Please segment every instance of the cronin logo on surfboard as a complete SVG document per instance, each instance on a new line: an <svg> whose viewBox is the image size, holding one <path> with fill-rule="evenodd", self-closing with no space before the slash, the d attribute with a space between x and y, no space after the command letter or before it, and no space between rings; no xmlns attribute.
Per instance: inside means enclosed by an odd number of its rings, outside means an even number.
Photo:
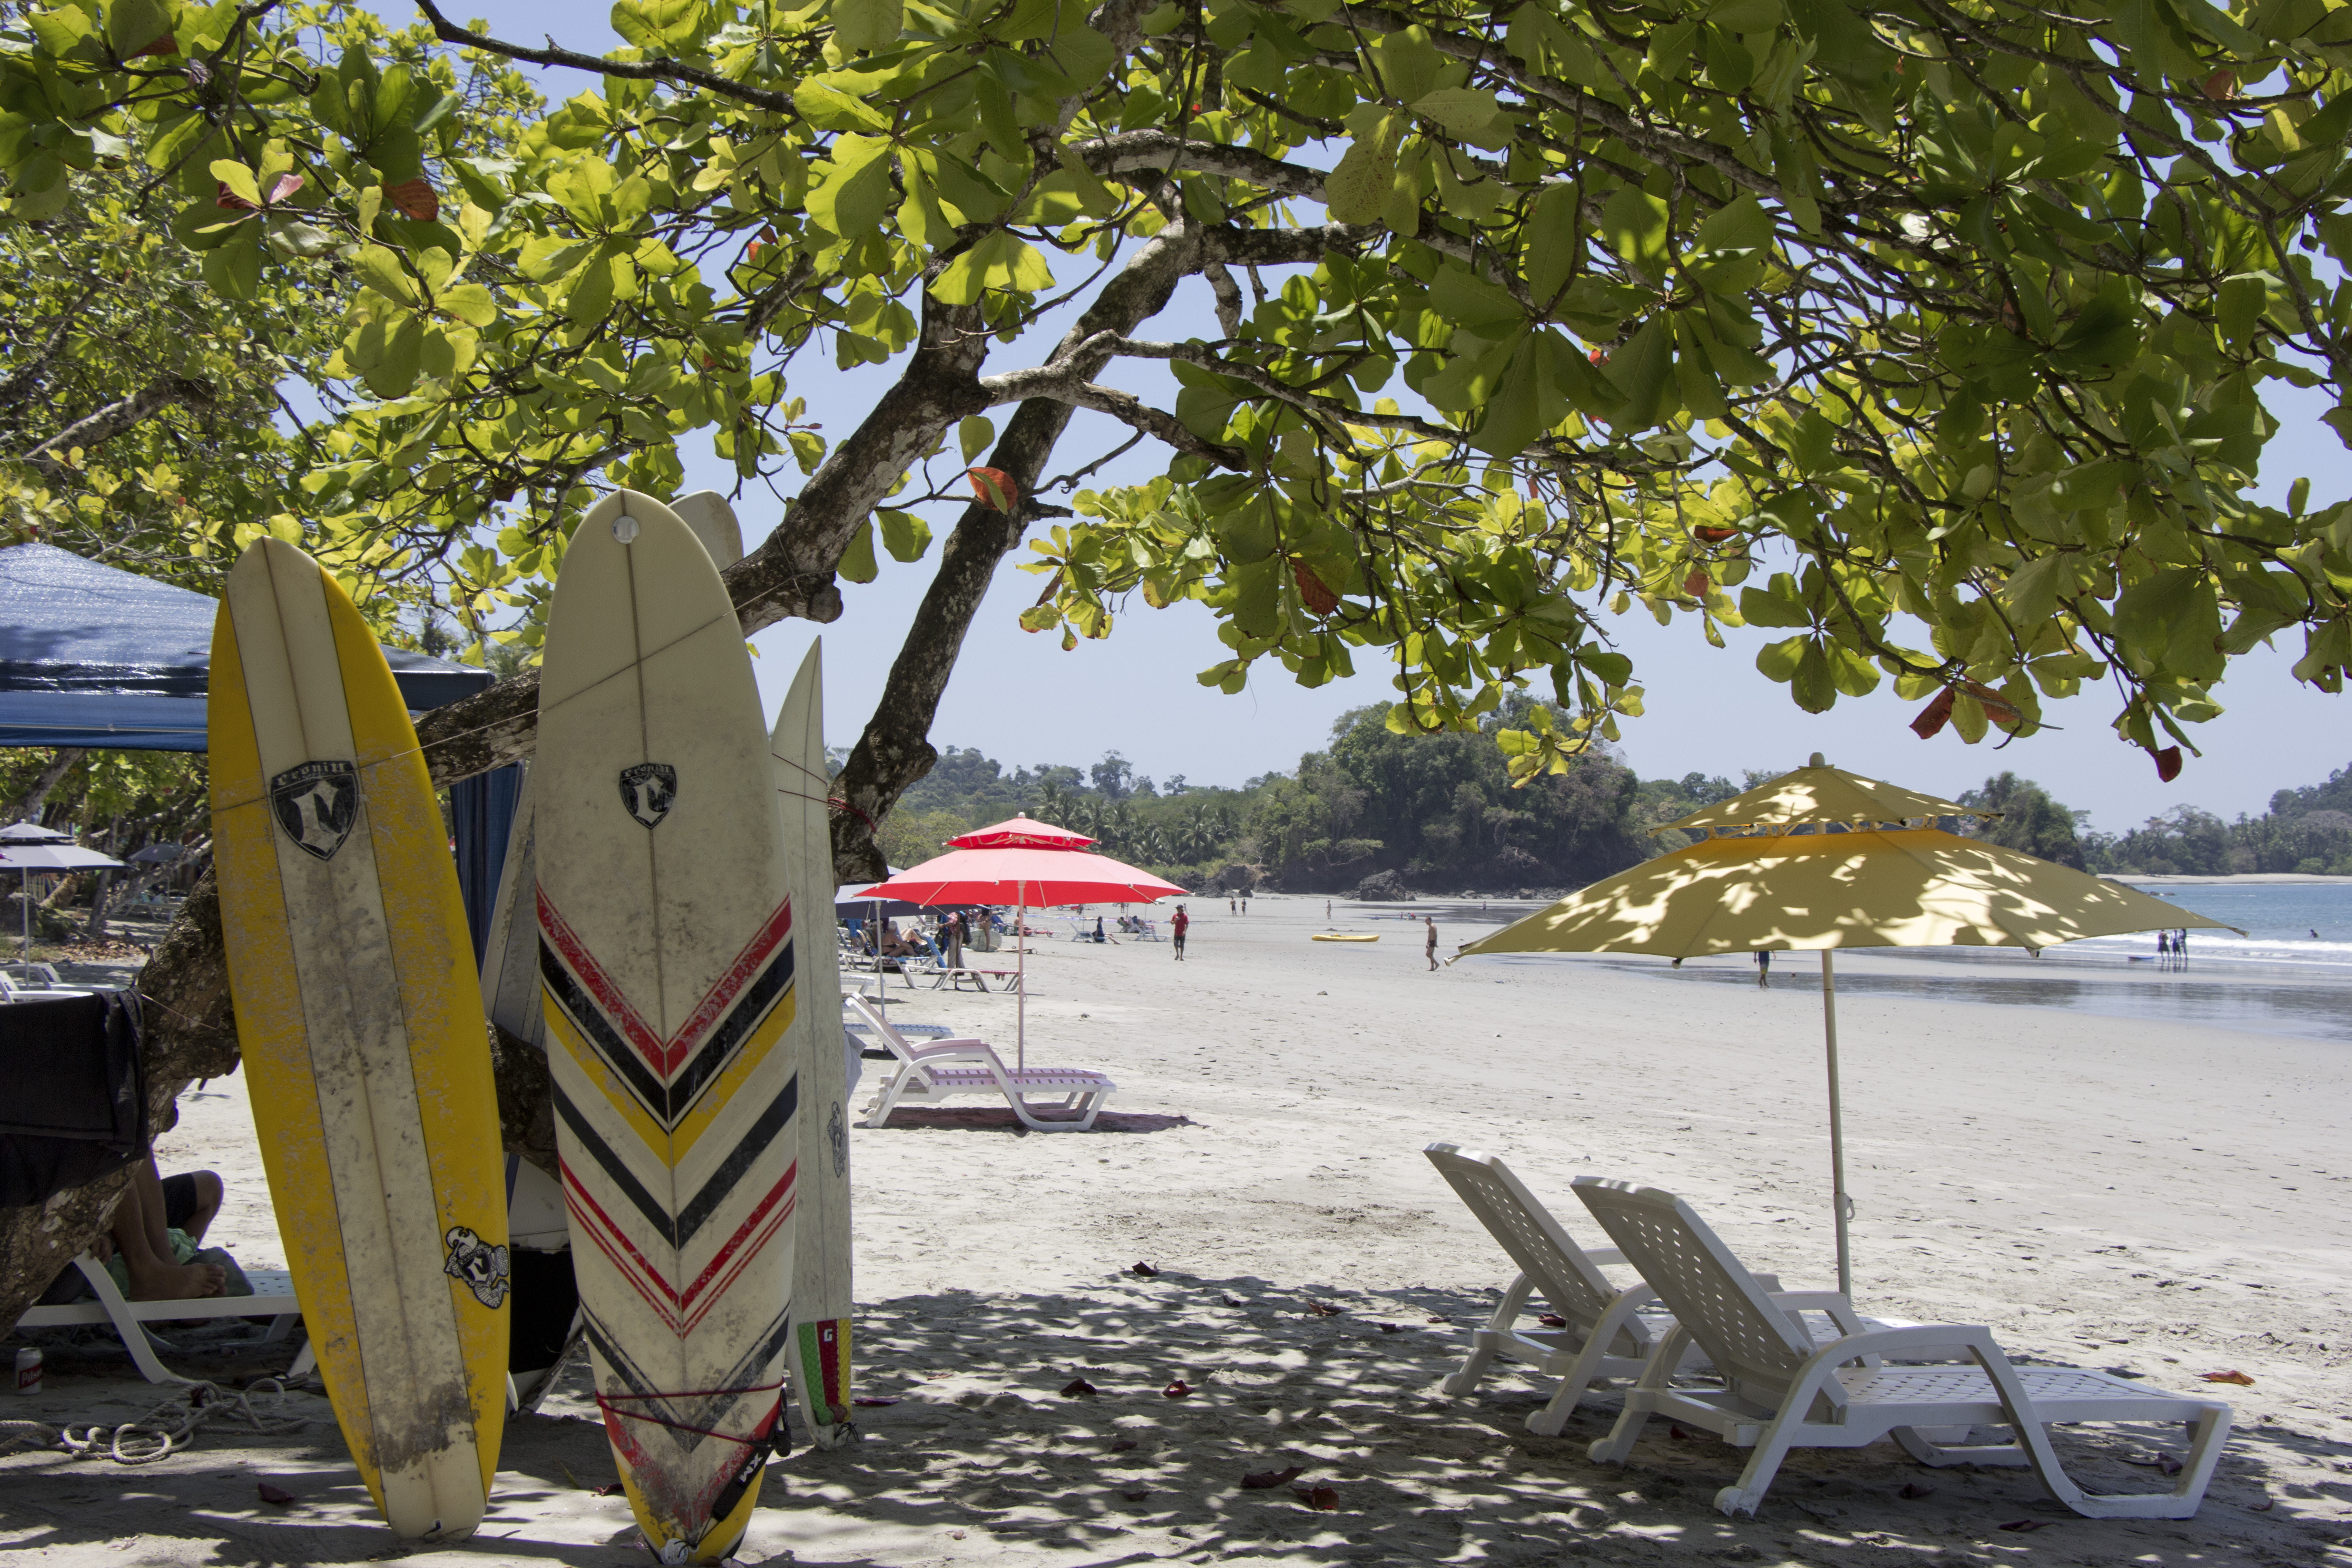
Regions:
<svg viewBox="0 0 2352 1568"><path fill-rule="evenodd" d="M625 807L631 816L650 831L667 816L677 795L677 774L674 767L666 763L646 763L625 769L618 777Z"/></svg>
<svg viewBox="0 0 2352 1568"><path fill-rule="evenodd" d="M272 779L269 793L274 815L281 828L306 852L321 860L331 859L347 839L355 822L358 799L355 764L346 761L311 761L285 771Z"/></svg>
<svg viewBox="0 0 2352 1568"><path fill-rule="evenodd" d="M468 1226L451 1226L445 1234L445 1243L448 1250L444 1272L464 1283L481 1304L494 1310L505 1301L510 1286L509 1249L506 1246L487 1244Z"/></svg>

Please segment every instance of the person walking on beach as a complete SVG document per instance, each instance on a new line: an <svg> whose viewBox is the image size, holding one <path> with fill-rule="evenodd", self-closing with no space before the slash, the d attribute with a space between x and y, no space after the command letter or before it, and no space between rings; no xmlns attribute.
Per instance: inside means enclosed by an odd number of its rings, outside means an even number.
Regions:
<svg viewBox="0 0 2352 1568"><path fill-rule="evenodd" d="M1180 904L1176 908L1171 921L1174 959L1178 962L1183 962L1185 953L1186 933L1191 921L1183 905Z"/></svg>
<svg viewBox="0 0 2352 1568"><path fill-rule="evenodd" d="M1233 897L1229 896L1229 914L1234 914L1237 913L1237 902Z"/></svg>
<svg viewBox="0 0 2352 1568"><path fill-rule="evenodd" d="M2168 967L2169 957L2171 949L2170 932L2159 931L2158 938L2158 953L2160 964Z"/></svg>
<svg viewBox="0 0 2352 1568"><path fill-rule="evenodd" d="M1429 969L1433 972L1440 968L1435 955L1438 945L1438 935L1433 917L1425 916L1426 935L1425 940L1425 954Z"/></svg>
<svg viewBox="0 0 2352 1568"><path fill-rule="evenodd" d="M1247 915L1248 897L1247 889L1244 889L1240 896L1240 911L1243 916Z"/></svg>
<svg viewBox="0 0 2352 1568"><path fill-rule="evenodd" d="M1769 977L1770 963L1770 953L1769 950L1759 949L1755 952L1755 960L1758 969L1758 981L1759 987L1769 986Z"/></svg>

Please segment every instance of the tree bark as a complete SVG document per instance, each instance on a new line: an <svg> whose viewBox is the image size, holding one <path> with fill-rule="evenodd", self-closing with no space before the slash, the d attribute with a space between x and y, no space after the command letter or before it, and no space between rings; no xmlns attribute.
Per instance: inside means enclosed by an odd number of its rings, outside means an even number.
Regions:
<svg viewBox="0 0 2352 1568"><path fill-rule="evenodd" d="M137 393L100 408L26 452L23 459L55 482L65 480L72 470L55 455L97 446L175 403L211 403L215 393L208 384L186 376L166 376Z"/></svg>
<svg viewBox="0 0 2352 1568"><path fill-rule="evenodd" d="M37 821L48 795L69 769L87 754L83 748L58 748L37 775L27 794L16 806L13 815L16 820Z"/></svg>

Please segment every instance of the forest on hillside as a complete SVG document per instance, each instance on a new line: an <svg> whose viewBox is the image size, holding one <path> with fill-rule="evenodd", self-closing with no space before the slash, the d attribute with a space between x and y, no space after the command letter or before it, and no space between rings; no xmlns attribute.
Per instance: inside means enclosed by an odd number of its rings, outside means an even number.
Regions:
<svg viewBox="0 0 2352 1568"><path fill-rule="evenodd" d="M1477 731L1402 736L1387 729L1385 708L1369 706L1340 716L1325 749L1304 754L1297 767L1223 788L1142 776L1115 750L1087 768L1059 763L1007 769L976 749L949 749L885 824L879 837L894 867L929 858L950 836L1023 811L1098 838L1108 851L1195 888L1344 893L1366 885L1390 892L1507 894L1566 889L1612 873L1685 840L1652 829L1779 773L1780 768L1748 768L1737 779L1693 773L1679 779L1643 779L1607 746L1522 790L1512 788L1496 731L1526 722L1523 712L1503 710ZM1960 798L2003 815L1975 832L1992 841L2082 869L2140 874L2309 871L2352 876L2352 768L2308 788L2279 790L2264 816L2229 822L2197 806L2179 806L2123 833L2101 833L2033 781L2003 772Z"/></svg>

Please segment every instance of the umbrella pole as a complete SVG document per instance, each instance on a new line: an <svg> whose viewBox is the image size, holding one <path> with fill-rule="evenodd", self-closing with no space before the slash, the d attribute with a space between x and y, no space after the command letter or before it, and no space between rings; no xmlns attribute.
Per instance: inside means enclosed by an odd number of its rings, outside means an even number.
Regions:
<svg viewBox="0 0 2352 1568"><path fill-rule="evenodd" d="M1843 1145L1840 1079L1834 1001L1834 973L1832 949L1822 949L1822 968L1833 1189L1833 1204L1839 1292L1851 1299L1852 1291L1849 1237L1849 1202L1846 1188Z"/></svg>
<svg viewBox="0 0 2352 1568"><path fill-rule="evenodd" d="M1020 901L1017 906L1016 921L1017 962L1016 965L1017 1018L1017 1040L1016 1070L1025 1070L1025 886L1018 889Z"/></svg>

